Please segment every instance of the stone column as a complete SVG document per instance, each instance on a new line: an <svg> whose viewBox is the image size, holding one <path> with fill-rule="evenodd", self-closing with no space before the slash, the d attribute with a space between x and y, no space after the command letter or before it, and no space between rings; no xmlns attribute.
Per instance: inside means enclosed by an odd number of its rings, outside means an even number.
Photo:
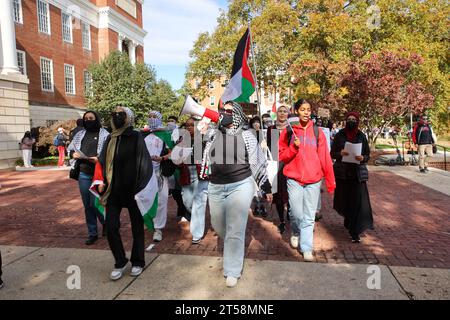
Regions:
<svg viewBox="0 0 450 320"><path fill-rule="evenodd" d="M1 46L0 73L4 75L11 74L16 74L20 73L18 66L17 59L16 45L15 32L15 27L13 19L13 9L11 0L1 1L2 10L0 10L0 20Z"/></svg>
<svg viewBox="0 0 450 320"><path fill-rule="evenodd" d="M136 63L136 49L137 43L133 41L130 41L129 44L129 52L130 60L133 65Z"/></svg>

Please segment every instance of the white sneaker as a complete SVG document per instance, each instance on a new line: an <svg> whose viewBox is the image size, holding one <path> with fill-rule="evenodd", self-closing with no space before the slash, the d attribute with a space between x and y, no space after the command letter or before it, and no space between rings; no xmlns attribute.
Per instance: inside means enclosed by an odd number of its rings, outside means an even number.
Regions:
<svg viewBox="0 0 450 320"><path fill-rule="evenodd" d="M314 257L312 253L313 252L304 252L303 255L304 261L307 262L312 262L314 261Z"/></svg>
<svg viewBox="0 0 450 320"><path fill-rule="evenodd" d="M226 286L232 288L230 287L235 287L237 284L238 280L239 279L231 276L227 276L226 281Z"/></svg>
<svg viewBox="0 0 450 320"><path fill-rule="evenodd" d="M131 270L130 276L134 277L138 277L143 272L143 268L138 266L133 266Z"/></svg>
<svg viewBox="0 0 450 320"><path fill-rule="evenodd" d="M297 236L291 236L290 241L291 246L294 248L298 248L299 242L299 237Z"/></svg>
<svg viewBox="0 0 450 320"><path fill-rule="evenodd" d="M153 241L155 242L159 242L162 241L163 237L162 236L162 230L158 229L155 229L153 237Z"/></svg>
<svg viewBox="0 0 450 320"><path fill-rule="evenodd" d="M118 280L123 276L123 272L126 270L127 266L126 266L122 268L117 268L112 271L110 275L110 279L114 281Z"/></svg>

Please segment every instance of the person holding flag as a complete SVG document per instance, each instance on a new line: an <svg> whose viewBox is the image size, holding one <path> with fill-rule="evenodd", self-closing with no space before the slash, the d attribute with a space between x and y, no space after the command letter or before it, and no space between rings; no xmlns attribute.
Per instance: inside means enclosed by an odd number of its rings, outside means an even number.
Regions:
<svg viewBox="0 0 450 320"><path fill-rule="evenodd" d="M160 112L156 111L150 111L148 121L149 131L145 136L145 142L152 161L153 168L153 172L157 179L158 183L158 208L157 213L154 219L154 226L155 230L153 235L153 239L156 243L162 241L162 231L166 224L167 219L169 184L168 177L163 174L162 169L163 162L171 162L170 157L170 149L172 149L174 145L172 138L172 132L165 129L162 122L162 116Z"/></svg>
<svg viewBox="0 0 450 320"><path fill-rule="evenodd" d="M123 208L127 208L130 217L133 239L131 258L132 267L130 276L136 277L141 274L145 265L144 228L144 221L149 229L153 229L153 219L156 213L157 203L156 193L157 189L157 183L153 173L153 168L150 157L141 133L133 129L134 114L128 107L118 106L112 114L111 126L112 132L105 142L102 152L96 164L91 190L97 197L102 207L101 212L105 212L108 243L115 259L115 266L109 278L114 281L120 279L123 275L128 263L120 234L120 215Z"/></svg>
<svg viewBox="0 0 450 320"><path fill-rule="evenodd" d="M255 81L248 65L248 60L250 45L250 29L247 30L239 42L234 58L231 79L221 99L225 104L221 112L219 130L215 130L205 147L204 156L201 172L202 178L205 173L209 174L209 182L208 192L212 226L217 233L224 241L223 270L227 287L234 287L241 276L243 268L245 249L245 234L248 218L248 214L255 191L255 182L258 187L263 190L270 202L272 201L271 187L267 177L267 160L255 136L247 128L248 120L239 102L249 102L249 98L255 91Z"/></svg>

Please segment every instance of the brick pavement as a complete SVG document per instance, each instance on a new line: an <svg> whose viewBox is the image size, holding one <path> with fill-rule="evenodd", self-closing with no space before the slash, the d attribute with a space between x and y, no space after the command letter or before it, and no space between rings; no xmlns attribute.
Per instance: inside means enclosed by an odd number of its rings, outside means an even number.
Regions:
<svg viewBox="0 0 450 320"><path fill-rule="evenodd" d="M382 264L396 266L406 266L450 268L450 197L385 171L371 172L369 186L375 222L375 230L367 232L361 244L351 244L343 225L343 218L332 210L332 198L323 193L323 220L316 225L315 236L316 261L320 263L347 263ZM94 249L108 249L107 239L101 239L95 246L87 247L83 244L87 234L82 206L76 182L67 178L68 172L0 172L0 179L0 245L34 246ZM250 216L248 225L246 241L246 257L261 260L273 260L302 261L301 254L289 246L289 228L282 237L277 230L278 219L275 210L266 219ZM170 198L168 223L164 233L164 240L155 246L154 251L161 253L213 256L221 256L223 246L210 226L209 217L207 219L208 232L200 245L191 245L188 223L176 222L175 202ZM131 249L131 234L128 216L123 214L122 233L126 248ZM146 232L146 244L150 244L152 237L151 233Z"/></svg>

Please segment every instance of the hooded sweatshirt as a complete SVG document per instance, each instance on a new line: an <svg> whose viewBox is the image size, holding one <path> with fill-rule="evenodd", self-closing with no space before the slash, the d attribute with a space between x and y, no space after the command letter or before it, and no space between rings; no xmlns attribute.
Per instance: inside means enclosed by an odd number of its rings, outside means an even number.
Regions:
<svg viewBox="0 0 450 320"><path fill-rule="evenodd" d="M294 143L295 136L293 134L291 144L288 143L288 130L284 129L281 134L279 142L279 161L284 162L285 166L283 172L287 178L295 180L302 185L305 185L317 183L325 177L328 192L333 192L336 187L332 160L328 148L326 138L322 130L319 130L319 140L318 147L314 131L314 125L310 120L305 129L299 125L293 125L294 132L301 142L300 147L296 147Z"/></svg>

